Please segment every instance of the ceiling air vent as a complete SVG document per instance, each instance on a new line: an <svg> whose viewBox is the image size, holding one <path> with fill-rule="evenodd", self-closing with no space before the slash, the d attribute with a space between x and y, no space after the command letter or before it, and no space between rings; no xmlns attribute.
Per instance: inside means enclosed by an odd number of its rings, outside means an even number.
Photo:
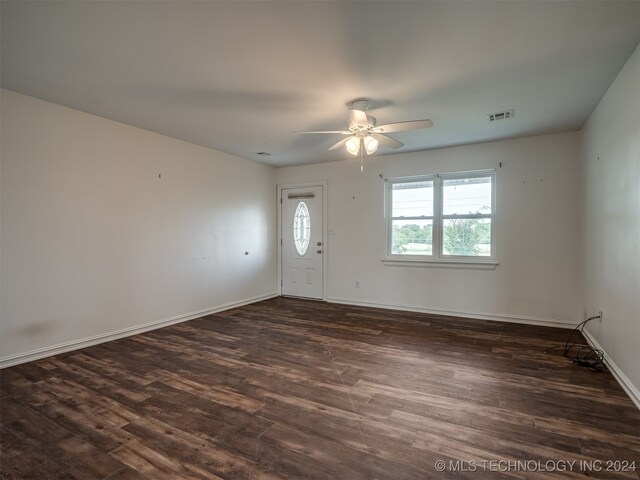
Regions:
<svg viewBox="0 0 640 480"><path fill-rule="evenodd" d="M505 111L488 114L488 118L490 122L492 122L500 120L510 119L514 117L514 111L513 109Z"/></svg>

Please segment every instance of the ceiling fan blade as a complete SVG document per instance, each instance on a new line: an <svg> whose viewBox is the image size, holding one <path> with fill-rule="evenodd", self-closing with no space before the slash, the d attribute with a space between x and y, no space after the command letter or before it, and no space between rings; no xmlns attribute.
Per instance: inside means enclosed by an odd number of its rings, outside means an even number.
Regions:
<svg viewBox="0 0 640 480"><path fill-rule="evenodd" d="M297 131L292 133L299 134L336 134L349 135L353 133L349 131L339 131L335 130L337 131Z"/></svg>
<svg viewBox="0 0 640 480"><path fill-rule="evenodd" d="M368 119L366 114L364 111L353 109L349 110L350 116L350 121L351 125L360 126L368 126Z"/></svg>
<svg viewBox="0 0 640 480"><path fill-rule="evenodd" d="M373 131L377 133L389 133L407 131L416 129L429 128L433 126L433 122L428 119L422 120L408 121L388 124L379 126L374 128Z"/></svg>
<svg viewBox="0 0 640 480"><path fill-rule="evenodd" d="M339 148L346 144L346 142L353 137L348 137L339 141L328 149L329 150L334 150Z"/></svg>
<svg viewBox="0 0 640 480"><path fill-rule="evenodd" d="M387 135L380 133L375 133L371 135L380 142L380 144L393 148L399 148L403 146L403 143Z"/></svg>

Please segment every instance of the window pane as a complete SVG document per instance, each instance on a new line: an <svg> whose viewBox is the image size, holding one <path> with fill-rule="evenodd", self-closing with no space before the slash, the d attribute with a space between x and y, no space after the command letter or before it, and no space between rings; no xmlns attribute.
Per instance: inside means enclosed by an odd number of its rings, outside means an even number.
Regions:
<svg viewBox="0 0 640 480"><path fill-rule="evenodd" d="M429 217L433 216L433 181L419 181L421 182L399 183L392 184L392 217L414 217L425 216Z"/></svg>
<svg viewBox="0 0 640 480"><path fill-rule="evenodd" d="M486 218L478 219L460 219L445 219L443 222L443 240L442 245L443 255L474 256L491 256L491 219Z"/></svg>
<svg viewBox="0 0 640 480"><path fill-rule="evenodd" d="M310 235L310 220L309 211L305 202L300 202L297 207L294 214L293 229L293 236L295 248L299 255L303 256L307 251L309 245Z"/></svg>
<svg viewBox="0 0 640 480"><path fill-rule="evenodd" d="M432 255L432 220L392 220L391 253L405 255Z"/></svg>
<svg viewBox="0 0 640 480"><path fill-rule="evenodd" d="M492 177L483 177L481 178L451 179L443 180L443 215L449 215L458 214L462 215L467 214L492 214Z"/></svg>

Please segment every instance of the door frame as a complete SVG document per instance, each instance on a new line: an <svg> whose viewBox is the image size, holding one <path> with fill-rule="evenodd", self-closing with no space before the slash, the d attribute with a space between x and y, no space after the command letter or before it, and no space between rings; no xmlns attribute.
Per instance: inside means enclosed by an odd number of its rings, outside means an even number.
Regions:
<svg viewBox="0 0 640 480"><path fill-rule="evenodd" d="M285 184L277 184L277 241L278 263L278 293L281 297L283 284L282 271L282 191L286 189L316 187L321 187L323 199L322 206L322 218L323 222L322 235L322 247L323 251L322 266L323 273L322 286L322 301L327 301L328 256L328 225L327 221L328 217L327 212L328 208L328 184L327 180Z"/></svg>

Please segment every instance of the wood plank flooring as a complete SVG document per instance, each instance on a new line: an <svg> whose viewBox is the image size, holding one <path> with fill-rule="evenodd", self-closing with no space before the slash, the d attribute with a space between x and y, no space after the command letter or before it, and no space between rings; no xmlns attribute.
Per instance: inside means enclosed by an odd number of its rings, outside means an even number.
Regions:
<svg viewBox="0 0 640 480"><path fill-rule="evenodd" d="M277 298L173 326L0 371L1 415L0 477L8 479L303 479L560 478L640 478L637 471L607 472L608 461L635 461L640 468L640 413L608 372L595 373L572 364L558 353L544 355L544 348L565 342L566 330L337 305L295 299ZM548 461L576 462L568 472L540 471L559 466ZM436 469L437 460L446 461L444 473ZM594 469L590 472L579 471L580 461Z"/></svg>

